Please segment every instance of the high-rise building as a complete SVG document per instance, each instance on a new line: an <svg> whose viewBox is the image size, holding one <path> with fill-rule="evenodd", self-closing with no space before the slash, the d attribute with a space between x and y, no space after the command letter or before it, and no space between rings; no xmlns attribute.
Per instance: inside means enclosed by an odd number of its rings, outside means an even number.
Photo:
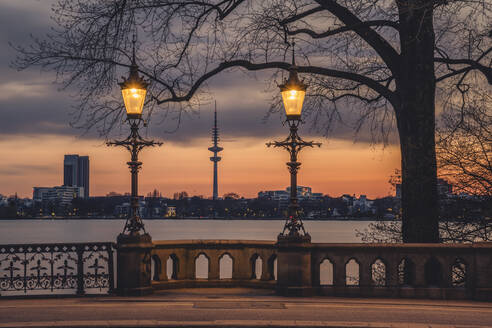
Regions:
<svg viewBox="0 0 492 328"><path fill-rule="evenodd" d="M212 130L212 138L213 146L208 148L208 150L214 153L214 156L209 159L214 163L213 182L213 200L218 200L218 163L222 158L217 154L223 150L223 148L218 146L219 138L219 134L217 124L217 112L215 104L214 119L214 126Z"/></svg>
<svg viewBox="0 0 492 328"><path fill-rule="evenodd" d="M83 187L84 193L84 199L89 197L89 156L80 156L75 154L73 155L65 155L64 160L64 181L63 185L66 186Z"/></svg>
<svg viewBox="0 0 492 328"><path fill-rule="evenodd" d="M79 164L78 173L78 187L83 187L84 189L84 198L88 198L89 196L89 157L87 156L81 156L79 157L78 166Z"/></svg>

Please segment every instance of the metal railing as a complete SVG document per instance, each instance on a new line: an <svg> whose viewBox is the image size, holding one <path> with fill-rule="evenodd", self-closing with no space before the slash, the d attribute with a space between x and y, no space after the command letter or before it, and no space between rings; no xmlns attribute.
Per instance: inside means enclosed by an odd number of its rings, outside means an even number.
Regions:
<svg viewBox="0 0 492 328"><path fill-rule="evenodd" d="M23 244L0 245L0 296L62 295L105 294L114 291L114 243L90 243Z"/></svg>

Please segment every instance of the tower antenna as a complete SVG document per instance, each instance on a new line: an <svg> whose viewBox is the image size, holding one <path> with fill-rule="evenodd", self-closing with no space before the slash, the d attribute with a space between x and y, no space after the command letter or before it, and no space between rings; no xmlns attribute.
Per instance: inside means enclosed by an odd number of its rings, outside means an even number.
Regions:
<svg viewBox="0 0 492 328"><path fill-rule="evenodd" d="M215 100L214 119L214 125L212 129L212 138L213 146L208 148L209 151L213 152L213 156L209 159L214 163L213 170L213 200L218 200L218 163L222 158L217 154L223 150L223 147L219 147L218 143L220 139L219 137L219 133L217 121L217 103Z"/></svg>

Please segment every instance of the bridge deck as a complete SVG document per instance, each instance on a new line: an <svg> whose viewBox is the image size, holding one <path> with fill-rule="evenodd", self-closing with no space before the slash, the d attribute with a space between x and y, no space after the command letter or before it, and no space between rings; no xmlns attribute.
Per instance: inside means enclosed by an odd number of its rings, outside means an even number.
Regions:
<svg viewBox="0 0 492 328"><path fill-rule="evenodd" d="M271 290L236 288L198 288L159 291L153 295L145 297L124 297L109 296L72 298L18 299L0 299L0 327L174 327L370 327L451 327L455 326L478 327L492 327L492 303L471 301L458 301L395 299L338 298L324 297L296 298L275 296Z"/></svg>

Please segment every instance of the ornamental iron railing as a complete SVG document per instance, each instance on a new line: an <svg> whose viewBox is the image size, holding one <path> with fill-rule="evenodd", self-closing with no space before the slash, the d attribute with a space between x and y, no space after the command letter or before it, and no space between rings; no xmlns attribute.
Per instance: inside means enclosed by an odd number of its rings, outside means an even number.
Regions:
<svg viewBox="0 0 492 328"><path fill-rule="evenodd" d="M102 294L111 293L114 288L114 243L58 243L56 244L26 244L0 245L0 296L24 296L53 294L51 295L72 294L80 295L87 294Z"/></svg>

